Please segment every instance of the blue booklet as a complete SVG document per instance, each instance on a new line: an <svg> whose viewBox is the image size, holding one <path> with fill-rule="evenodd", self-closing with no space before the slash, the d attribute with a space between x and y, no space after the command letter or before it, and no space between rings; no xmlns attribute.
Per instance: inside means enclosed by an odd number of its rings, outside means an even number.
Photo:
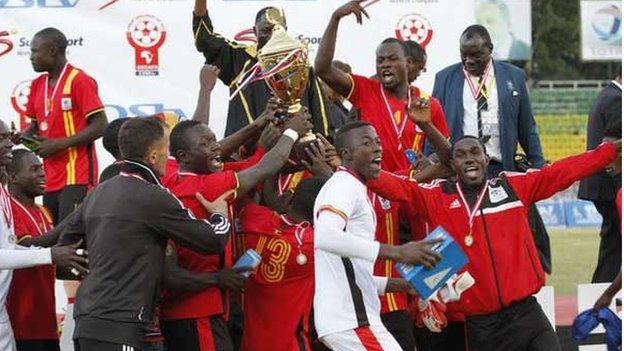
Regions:
<svg viewBox="0 0 624 351"><path fill-rule="evenodd" d="M453 239L451 235L443 228L440 226L427 235L426 239L433 239L440 238L444 239L431 248L440 254L442 258L433 269L427 269L421 265L413 265L402 263L397 263L396 268L400 275L411 284L423 299L428 299L435 293L455 274L468 262L466 255L457 243Z"/></svg>

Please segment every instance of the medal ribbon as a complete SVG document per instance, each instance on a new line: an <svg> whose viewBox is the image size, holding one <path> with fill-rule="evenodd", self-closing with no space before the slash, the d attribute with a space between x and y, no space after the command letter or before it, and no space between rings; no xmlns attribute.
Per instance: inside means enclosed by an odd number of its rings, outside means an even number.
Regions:
<svg viewBox="0 0 624 351"><path fill-rule="evenodd" d="M53 100L56 94L58 88L68 65L68 62L66 62L56 82L50 98L48 96L49 74L46 74L45 84L44 89L44 118L48 118L52 108L50 101L54 101Z"/></svg>
<svg viewBox="0 0 624 351"><path fill-rule="evenodd" d="M37 222L30 212L18 201L12 197L11 196L11 201L17 205L23 212L27 214L28 217L33 224L37 229L39 235L42 235L49 230L47 222L41 213L42 212L39 212L39 216L41 220L41 222L43 226L43 230L42 232L41 227L37 224Z"/></svg>
<svg viewBox="0 0 624 351"><path fill-rule="evenodd" d="M8 228L13 228L13 217L12 208L10 202L10 196L4 185L0 185L0 206L2 206L2 210L6 224Z"/></svg>
<svg viewBox="0 0 624 351"><path fill-rule="evenodd" d="M403 133L405 129L408 118L408 116L403 116L403 121L399 127L394 119L392 111L385 93L381 84L380 85L380 91L385 103L387 110L389 116L393 126L398 139L397 148L399 151L403 147L401 139ZM412 88L408 87L408 102L407 106L411 106L411 89Z"/></svg>
<svg viewBox="0 0 624 351"><path fill-rule="evenodd" d="M288 225L292 227L296 227L295 230L295 238L297 242L297 245L299 250L303 243L303 231L311 225L308 221L303 221L299 223L295 223L288 219L285 215L280 215L281 219Z"/></svg>
<svg viewBox="0 0 624 351"><path fill-rule="evenodd" d="M483 78L484 77L478 87L476 87L465 68L463 68L463 72L465 77L465 79L467 82L472 95L475 100L478 100L480 92L482 92L485 84L488 79L489 72L491 68L491 61L489 62L483 74Z"/></svg>
<svg viewBox="0 0 624 351"><path fill-rule="evenodd" d="M475 206L471 209L461 189L459 183L456 183L456 187L461 199L463 202L467 212L469 219L469 229L471 234L472 232L473 223L477 212L479 209L484 198L485 193L488 187L487 181L480 193Z"/></svg>

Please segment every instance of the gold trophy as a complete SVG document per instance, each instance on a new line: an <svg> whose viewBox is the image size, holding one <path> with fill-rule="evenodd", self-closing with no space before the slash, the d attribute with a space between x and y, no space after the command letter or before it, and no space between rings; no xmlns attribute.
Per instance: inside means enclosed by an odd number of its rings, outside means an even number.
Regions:
<svg viewBox="0 0 624 351"><path fill-rule="evenodd" d="M292 114L301 110L301 98L309 82L309 70L307 45L300 41L289 36L284 27L285 20L282 12L270 7L265 13L267 21L273 25L272 35L268 42L259 50L258 59L266 83L277 97L288 104L288 113ZM306 135L299 139L299 143L309 143L317 138L310 130Z"/></svg>

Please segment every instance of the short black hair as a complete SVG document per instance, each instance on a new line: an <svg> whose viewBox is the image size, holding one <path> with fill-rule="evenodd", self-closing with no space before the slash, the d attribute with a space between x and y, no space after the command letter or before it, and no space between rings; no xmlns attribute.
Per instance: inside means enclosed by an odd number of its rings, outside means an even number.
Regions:
<svg viewBox="0 0 624 351"><path fill-rule="evenodd" d="M426 58L426 52L424 48L418 43L414 41L410 40L408 40L403 42L405 46L407 49L407 56L412 58L417 61L421 61L424 62Z"/></svg>
<svg viewBox="0 0 624 351"><path fill-rule="evenodd" d="M27 156L33 154L31 155L36 155L31 151L27 149L19 148L21 149L13 149L11 153L12 154L12 158L10 163L7 167L7 172L12 175L15 175L19 170L22 164L23 159Z"/></svg>
<svg viewBox="0 0 624 351"><path fill-rule="evenodd" d="M121 118L118 118L110 122L107 127L104 133L102 140L103 147L116 159L120 159L121 155L119 150L118 141L119 130L124 123L130 119L130 117L125 117Z"/></svg>
<svg viewBox="0 0 624 351"><path fill-rule="evenodd" d="M169 137L169 149L170 155L176 157L177 152L181 150L189 150L190 147L188 142L187 131L199 125L203 124L202 122L195 120L186 120L178 123L173 129Z"/></svg>
<svg viewBox="0 0 624 351"><path fill-rule="evenodd" d="M65 55L67 46L68 46L68 42L66 36L58 29L53 27L50 27L40 30L33 36L38 37L45 39L46 42L50 43L55 46L62 55Z"/></svg>
<svg viewBox="0 0 624 351"><path fill-rule="evenodd" d="M604 137L606 138L621 139L622 137L622 122L620 119L619 121L615 121L609 124L606 129L604 133Z"/></svg>
<svg viewBox="0 0 624 351"><path fill-rule="evenodd" d="M260 20L262 16L264 16L268 9L275 9L281 12L279 9L273 6L268 6L259 10L256 15L254 24L255 23L256 23Z"/></svg>
<svg viewBox="0 0 624 351"><path fill-rule="evenodd" d="M120 152L124 159L139 161L143 160L147 155L148 150L158 141L165 137L165 131L166 125L162 122L156 119L147 117L134 117L122 124L118 137L118 144Z"/></svg>
<svg viewBox="0 0 624 351"><path fill-rule="evenodd" d="M394 43L400 45L402 49L404 54L406 57L409 56L408 48L407 47L404 42L398 39L391 37L385 39L379 44L381 45Z"/></svg>
<svg viewBox="0 0 624 351"><path fill-rule="evenodd" d="M314 203L317 196L327 179L320 177L313 177L302 180L296 187L292 198L290 202L290 207L297 212L305 217L308 221L312 222L314 218Z"/></svg>
<svg viewBox="0 0 624 351"><path fill-rule="evenodd" d="M468 139L473 139L479 142L479 144L481 147L484 153L487 154L487 150L485 144L482 139L476 136L472 135L464 135L453 142L450 152L451 152L451 159L455 148L456 144L463 140Z"/></svg>
<svg viewBox="0 0 624 351"><path fill-rule="evenodd" d="M367 122L359 120L349 122L342 126L336 133L334 137L334 145L339 154L340 150L347 147L349 141L348 136L352 130L358 129L364 127L373 127L373 125Z"/></svg>
<svg viewBox="0 0 624 351"><path fill-rule="evenodd" d="M460 37L460 40L464 39L468 40L478 38L483 39L487 43L491 50L493 47L491 38L489 33L487 29L483 26L478 24L474 24L466 28L462 33Z"/></svg>

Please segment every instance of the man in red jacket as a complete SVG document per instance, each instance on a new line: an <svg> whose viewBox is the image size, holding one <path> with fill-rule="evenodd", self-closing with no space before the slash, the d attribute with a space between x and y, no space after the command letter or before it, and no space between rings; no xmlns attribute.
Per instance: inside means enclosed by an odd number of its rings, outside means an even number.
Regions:
<svg viewBox="0 0 624 351"><path fill-rule="evenodd" d="M465 136L456 141L451 150L451 165L458 181L436 180L426 185L382 171L379 177L368 182L369 188L385 198L394 201L408 202L415 213L426 218L432 227L443 226L456 240L468 257L469 262L466 268L476 280L475 285L461 296L461 308L466 317L468 342L471 350L534 350L555 351L561 349L554 331L533 295L544 285L545 278L531 234L527 219L527 208L532 204L565 189L578 180L600 170L615 159L621 146L621 140L611 143L605 143L594 150L558 161L540 170L531 170L525 174L504 172L492 179L486 179L486 169L489 160L482 142L474 136Z"/></svg>

